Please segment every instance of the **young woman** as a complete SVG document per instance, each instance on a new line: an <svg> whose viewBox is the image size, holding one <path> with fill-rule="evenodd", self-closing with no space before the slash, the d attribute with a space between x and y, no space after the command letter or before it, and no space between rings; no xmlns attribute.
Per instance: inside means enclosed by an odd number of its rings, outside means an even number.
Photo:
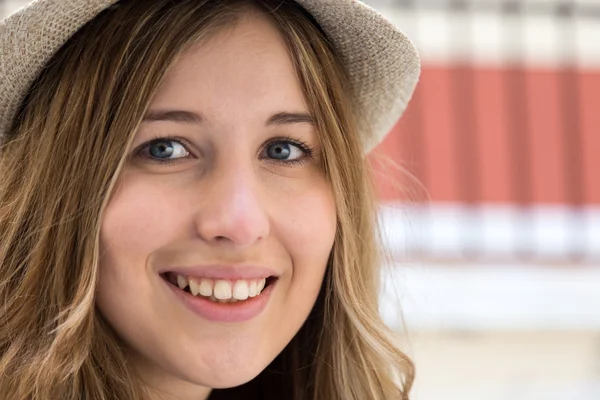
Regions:
<svg viewBox="0 0 600 400"><path fill-rule="evenodd" d="M284 399L343 400L407 399L413 377L412 363L399 349L378 315L379 252L374 201L365 153L382 138L404 110L418 78L419 62L415 50L403 34L367 6L357 1L274 0L40 0L0 24L0 177L0 394L10 400Z"/></svg>

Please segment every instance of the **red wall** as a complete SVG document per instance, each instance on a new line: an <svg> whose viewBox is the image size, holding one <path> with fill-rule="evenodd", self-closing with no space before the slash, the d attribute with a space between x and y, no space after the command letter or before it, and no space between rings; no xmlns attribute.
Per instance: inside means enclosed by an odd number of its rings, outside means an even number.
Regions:
<svg viewBox="0 0 600 400"><path fill-rule="evenodd" d="M531 69L488 69L463 66L448 68L425 66L420 83L407 112L377 151L402 164L424 184L432 201L479 203L537 203L590 205L600 203L600 71L570 71ZM381 192L385 200L397 200L404 195L394 187L399 185L406 187L407 183L398 172L380 167L375 163Z"/></svg>

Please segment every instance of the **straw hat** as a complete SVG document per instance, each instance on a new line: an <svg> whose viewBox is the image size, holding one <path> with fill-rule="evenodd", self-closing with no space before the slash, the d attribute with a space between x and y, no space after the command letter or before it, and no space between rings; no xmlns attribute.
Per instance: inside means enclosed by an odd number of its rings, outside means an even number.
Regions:
<svg viewBox="0 0 600 400"><path fill-rule="evenodd" d="M363 137L366 148L370 149L383 139L404 111L417 83L420 71L420 62L416 49L407 37L391 23L371 8L358 0L297 0L316 20L327 35L346 66L349 73L353 91L362 110L359 121L363 130L370 130L376 137ZM37 0L0 22L0 139L11 123L19 106L33 81L56 51L79 29L103 10L116 2L116 0Z"/></svg>

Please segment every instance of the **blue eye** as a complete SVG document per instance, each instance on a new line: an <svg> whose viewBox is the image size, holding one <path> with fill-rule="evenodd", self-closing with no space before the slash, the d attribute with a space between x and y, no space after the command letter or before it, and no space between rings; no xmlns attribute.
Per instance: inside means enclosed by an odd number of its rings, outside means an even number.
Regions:
<svg viewBox="0 0 600 400"><path fill-rule="evenodd" d="M266 158L271 160L289 164L302 163L313 157L314 153L314 148L312 148L300 140L289 138L283 139L276 139L267 144L263 151L263 154L262 158Z"/></svg>
<svg viewBox="0 0 600 400"><path fill-rule="evenodd" d="M295 145L289 142L282 141L270 144L267 148L267 153L268 157L278 160L283 161L294 161L299 159L303 157L306 152L302 149Z"/></svg>
<svg viewBox="0 0 600 400"><path fill-rule="evenodd" d="M188 157L190 154L182 143L177 140L169 138L160 138L148 142L142 145L140 149L136 152L141 156L157 162L168 162Z"/></svg>

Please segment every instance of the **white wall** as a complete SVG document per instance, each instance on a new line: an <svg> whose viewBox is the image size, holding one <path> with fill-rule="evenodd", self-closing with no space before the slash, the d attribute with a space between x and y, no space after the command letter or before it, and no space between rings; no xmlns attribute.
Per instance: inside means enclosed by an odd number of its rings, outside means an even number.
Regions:
<svg viewBox="0 0 600 400"><path fill-rule="evenodd" d="M448 0L429 1L425 0L416 0L414 9L400 8L394 0L367 1L367 2L399 26L417 45L425 63L432 64L440 63L444 64L461 59L483 65L494 65L517 61L522 61L532 67L556 66L557 64L572 63L584 68L596 68L600 66L600 39L600 17L587 17L583 14L578 15L573 21L558 17L552 11L557 3L565 3L554 0L522 0L531 11L520 15L507 15L500 12L501 0L470 0L474 4L488 3L488 7L474 7L472 11L464 12L449 12L442 4L449 4ZM589 4L600 6L599 0L585 0L573 2L580 5Z"/></svg>

